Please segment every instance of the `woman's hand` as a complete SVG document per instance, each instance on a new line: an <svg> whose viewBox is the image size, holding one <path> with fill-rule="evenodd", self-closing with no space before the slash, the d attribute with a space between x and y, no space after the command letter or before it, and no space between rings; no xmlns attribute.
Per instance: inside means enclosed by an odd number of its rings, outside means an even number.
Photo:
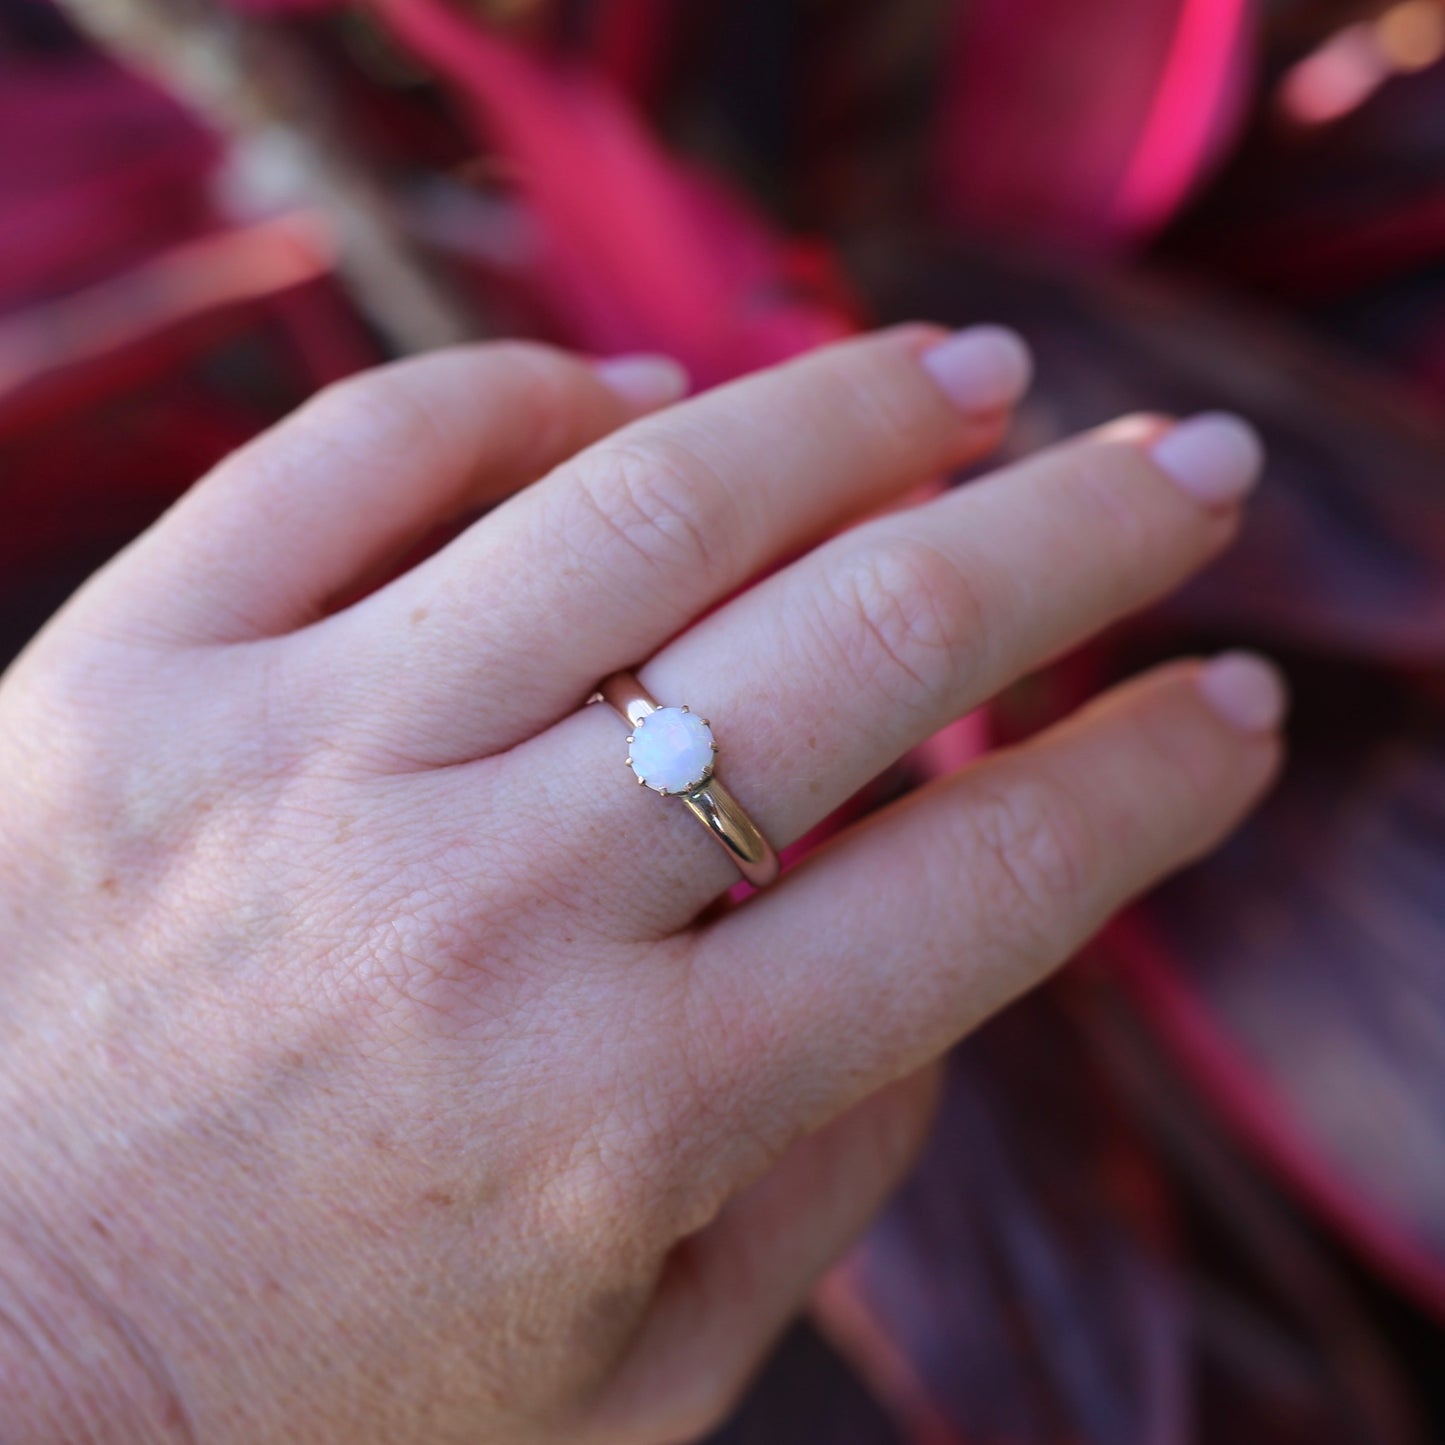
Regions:
<svg viewBox="0 0 1445 1445"><path fill-rule="evenodd" d="M653 693L711 718L725 780L777 846L796 839L900 754L1031 668L1175 586L1227 544L1259 460L1250 432L1230 419L1138 420L1088 435L944 496L818 540L993 446L1026 379L1027 359L1008 333L909 327L850 342L647 416L681 387L665 362L586 363L536 346L498 345L431 355L344 382L229 459L69 603L7 676L0 708L0 1032L0 1372L6 1440L668 1442L701 1430L723 1411L784 1322L897 1181L927 1124L931 1059L1070 954L1121 902L1214 844L1263 791L1278 763L1282 696L1271 672L1250 658L1171 665L1122 688L1023 748L993 756L852 828L742 907L709 909L737 874L683 806L634 786L617 715L582 704L605 673L634 664ZM511 495L443 548L360 600L435 528Z"/></svg>

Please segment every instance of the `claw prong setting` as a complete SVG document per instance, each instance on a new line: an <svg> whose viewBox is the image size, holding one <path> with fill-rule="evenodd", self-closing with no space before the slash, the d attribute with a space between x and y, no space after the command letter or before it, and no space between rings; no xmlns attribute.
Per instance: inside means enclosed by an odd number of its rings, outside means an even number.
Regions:
<svg viewBox="0 0 1445 1445"><path fill-rule="evenodd" d="M639 779L661 795L682 795L700 787L711 777L718 750L707 720L694 713L685 705L658 708L647 715L648 729L639 722L629 736L628 764Z"/></svg>

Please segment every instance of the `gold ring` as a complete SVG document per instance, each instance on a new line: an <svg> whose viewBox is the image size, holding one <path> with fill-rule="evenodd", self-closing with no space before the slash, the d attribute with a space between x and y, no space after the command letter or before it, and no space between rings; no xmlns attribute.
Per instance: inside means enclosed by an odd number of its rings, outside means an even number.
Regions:
<svg viewBox="0 0 1445 1445"><path fill-rule="evenodd" d="M629 750L625 763L639 782L662 795L678 797L720 845L750 884L761 889L778 876L779 860L771 845L714 773L718 749L708 721L683 706L660 706L630 672L618 672L604 681L588 702L605 701L633 728L627 738Z"/></svg>

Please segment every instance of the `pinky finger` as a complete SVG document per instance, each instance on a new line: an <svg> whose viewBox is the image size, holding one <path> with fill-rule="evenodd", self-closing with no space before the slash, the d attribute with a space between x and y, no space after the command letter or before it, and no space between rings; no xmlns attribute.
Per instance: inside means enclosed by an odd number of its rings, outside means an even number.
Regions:
<svg viewBox="0 0 1445 1445"><path fill-rule="evenodd" d="M1069 956L1123 903L1216 845L1263 793L1279 767L1285 694L1275 670L1258 658L1234 653L1207 663L1175 663L1121 687L1026 745L994 756L928 788L845 834L766 894L717 922L701 940L693 986L706 991L696 1016L765 1018L769 1025L686 1040L700 1086L726 1099L745 1136L809 1128L936 1055Z"/></svg>

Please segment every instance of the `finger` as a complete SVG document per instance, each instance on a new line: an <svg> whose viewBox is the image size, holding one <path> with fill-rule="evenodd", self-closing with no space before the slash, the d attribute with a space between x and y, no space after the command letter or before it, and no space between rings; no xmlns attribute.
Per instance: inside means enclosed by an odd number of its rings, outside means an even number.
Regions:
<svg viewBox="0 0 1445 1445"><path fill-rule="evenodd" d="M1275 669L1248 654L1231 654L1211 662L1172 664L1115 691L1024 747L993 756L920 792L839 837L772 889L710 927L694 954L695 1018L739 1021L681 1041L698 1099L737 1121L739 1165L774 1131L805 1130L935 1056L1078 949L1121 904L1217 844L1267 788L1279 765L1284 691Z"/></svg>
<svg viewBox="0 0 1445 1445"><path fill-rule="evenodd" d="M724 1417L783 1328L800 1311L818 1278L857 1238L907 1174L925 1140L938 1095L939 1069L929 1066L890 1085L817 1132L798 1141L766 1175L731 1201L711 1225L680 1244L671 1257L644 1325L594 1418L604 1436L642 1427L660 1438L697 1439Z"/></svg>
<svg viewBox="0 0 1445 1445"><path fill-rule="evenodd" d="M132 625L187 641L229 641L273 635L312 621L382 565L399 557L438 527L510 492L628 420L681 394L686 383L679 367L663 358L621 358L596 366L541 345L508 343L443 350L369 371L323 389L297 412L222 462L97 580L88 602Z"/></svg>
<svg viewBox="0 0 1445 1445"><path fill-rule="evenodd" d="M1022 342L995 328L979 328L943 342L934 328L911 327L837 345L708 393L608 438L486 518L432 559L335 620L330 643L357 681L356 691L338 698L338 719L363 718L367 740L395 759L437 764L459 761L511 746L578 705L605 673L634 663L773 560L931 476L962 464L995 443L1029 369Z"/></svg>
<svg viewBox="0 0 1445 1445"><path fill-rule="evenodd" d="M660 702L688 705L713 725L719 775L776 846L795 840L914 745L1054 655L1174 588L1219 551L1238 528L1239 499L1258 473L1259 450L1251 434L1233 419L1204 418L1177 426L1145 420L1086 436L913 509L876 520L834 540L730 602L663 649L640 674ZM607 907L634 909L642 927L670 933L736 879L731 864L680 804L638 789L625 766L625 731L607 709L595 707L513 754L536 791L536 807L557 810L559 847L577 847L578 887L595 887ZM1161 463L1178 468L1178 449L1203 445L1216 447L1213 470L1195 473L1215 486L1204 501ZM596 832L628 838L626 854L598 846L586 821L595 816ZM634 887L637 859L647 859L648 888Z"/></svg>

